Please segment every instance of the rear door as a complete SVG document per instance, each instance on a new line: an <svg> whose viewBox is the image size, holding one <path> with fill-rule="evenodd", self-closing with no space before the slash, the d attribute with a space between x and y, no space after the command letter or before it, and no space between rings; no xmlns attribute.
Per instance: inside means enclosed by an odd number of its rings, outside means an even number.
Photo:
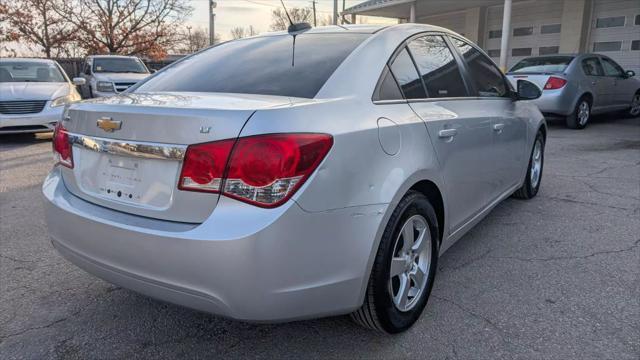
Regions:
<svg viewBox="0 0 640 360"><path fill-rule="evenodd" d="M452 232L460 228L487 206L489 196L495 185L493 167L494 163L490 156L492 145L492 117L491 112L480 111L468 97L469 93L461 73L458 63L442 35L424 35L408 42L407 50L403 50L392 66L392 72L397 72L397 63L401 60L410 68L412 59L417 66L419 77L409 83L414 84L408 97L410 106L425 122L439 161L446 185L449 218ZM418 95L414 88L421 88ZM415 79L415 69L408 69L413 73Z"/></svg>
<svg viewBox="0 0 640 360"><path fill-rule="evenodd" d="M491 126L493 145L491 155L492 159L493 183L490 201L497 199L520 182L522 178L522 170L527 158L526 144L527 132L527 119L518 116L517 105L511 97L509 83L502 73L490 59L480 51L465 41L455 37L450 37L452 43L459 52L465 65L467 75L470 80L474 93L479 99L473 101L477 110L490 115L493 121Z"/></svg>
<svg viewBox="0 0 640 360"><path fill-rule="evenodd" d="M581 60L581 68L587 79L589 87L594 90L594 103L592 104L592 108L597 110L598 109L605 108L611 104L612 100L612 93L613 81L609 78L604 76L604 71L599 59L594 56L588 57Z"/></svg>

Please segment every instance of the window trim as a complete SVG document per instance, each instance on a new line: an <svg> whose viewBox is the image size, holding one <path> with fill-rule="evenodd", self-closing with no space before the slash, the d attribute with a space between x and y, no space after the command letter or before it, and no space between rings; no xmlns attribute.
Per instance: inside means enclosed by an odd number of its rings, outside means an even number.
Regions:
<svg viewBox="0 0 640 360"><path fill-rule="evenodd" d="M414 65L415 70L420 77L426 95L428 96L428 92L421 74L410 50L407 45L411 41L419 37L430 35L438 35L442 37L452 53L455 60L461 72L461 76L465 85L468 95L467 97L448 97L415 99L389 100L375 100L375 96L378 92L378 88L383 80L383 76L384 68L381 72L372 93L371 98L372 103L376 105L388 104L411 103L418 101L422 102L427 101L445 101L465 99L477 99L477 96L473 96L475 88L471 87L469 81L466 75L466 68L464 62L460 61L458 50L450 42L448 36L453 35L445 32L429 30L413 34L403 40L395 49L385 64L390 70L392 74L391 65L399 54L406 48ZM394 75L393 75L397 85L400 87ZM404 91L400 88L401 92L404 97Z"/></svg>
<svg viewBox="0 0 640 360"><path fill-rule="evenodd" d="M447 40L454 49L464 69L464 79L465 83L468 83L472 90L470 94L479 99L505 99L512 98L513 89L510 82L506 76L499 68L487 53L481 48L472 42L461 38L452 34L448 34ZM451 41L448 37L454 38L467 44L488 58L500 75L505 85L507 92L504 96L480 96L480 92L475 86L475 84L472 78L467 64L459 50Z"/></svg>

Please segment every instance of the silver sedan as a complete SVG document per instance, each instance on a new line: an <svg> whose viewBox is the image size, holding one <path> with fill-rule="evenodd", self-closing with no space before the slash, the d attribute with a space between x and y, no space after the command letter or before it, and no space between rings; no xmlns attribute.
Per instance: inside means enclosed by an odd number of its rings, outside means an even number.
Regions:
<svg viewBox="0 0 640 360"><path fill-rule="evenodd" d="M310 29L297 25L294 32L274 33L220 44L173 64L122 94L69 105L54 135L54 153L58 162L43 184L48 228L55 247L74 264L106 280L153 297L240 320L272 322L351 313L356 321L367 327L394 334L410 327L422 314L433 284L439 256L492 210L497 203L513 195L526 200L535 196L540 188L547 129L541 112L528 101L541 95L537 86L520 80L515 92L498 68L478 47L459 35L439 27L405 24L388 27L353 26Z"/></svg>
<svg viewBox="0 0 640 360"><path fill-rule="evenodd" d="M626 111L629 116L636 117L640 115L640 79L635 77L635 72L631 70L626 71L612 59L600 54L581 54L579 55L560 55L533 57L524 59L514 65L507 74L508 78L514 83L519 80L524 79L537 84L542 90L542 96L534 102L546 116L554 117L558 116L565 117L568 128L577 129L583 129L587 124L592 114L616 111Z"/></svg>

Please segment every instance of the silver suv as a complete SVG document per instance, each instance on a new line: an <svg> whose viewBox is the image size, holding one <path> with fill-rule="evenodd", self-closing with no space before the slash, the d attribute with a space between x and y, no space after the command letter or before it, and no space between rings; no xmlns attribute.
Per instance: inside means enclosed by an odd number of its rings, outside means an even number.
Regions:
<svg viewBox="0 0 640 360"><path fill-rule="evenodd" d="M94 55L86 58L84 62L81 77L85 79L86 83L80 87L83 98L87 98L111 96L124 91L133 85L149 76L150 71L139 58L130 56L100 55Z"/></svg>

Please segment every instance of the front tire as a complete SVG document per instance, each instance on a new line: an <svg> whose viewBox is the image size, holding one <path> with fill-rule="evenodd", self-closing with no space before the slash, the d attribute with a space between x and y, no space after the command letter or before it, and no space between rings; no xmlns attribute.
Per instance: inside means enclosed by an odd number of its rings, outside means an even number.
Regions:
<svg viewBox="0 0 640 360"><path fill-rule="evenodd" d="M583 96L578 101L574 110L570 115L566 117L566 124L568 128L575 129L584 129L591 117L591 103L588 97Z"/></svg>
<svg viewBox="0 0 640 360"><path fill-rule="evenodd" d="M528 169L524 183L513 195L516 198L528 200L536 196L539 190L541 184L544 161L544 154L545 140L541 131L539 131L536 136L530 157Z"/></svg>
<svg viewBox="0 0 640 360"><path fill-rule="evenodd" d="M367 328L391 334L407 330L418 320L428 300L433 284L437 267L439 230L435 211L427 198L419 192L410 191L403 197L390 218L383 235L375 258L362 307L350 315L355 322Z"/></svg>

